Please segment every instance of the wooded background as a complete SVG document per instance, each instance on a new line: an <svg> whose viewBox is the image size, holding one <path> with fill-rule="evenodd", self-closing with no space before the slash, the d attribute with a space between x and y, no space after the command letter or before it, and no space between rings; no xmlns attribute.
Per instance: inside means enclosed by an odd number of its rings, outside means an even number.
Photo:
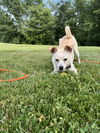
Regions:
<svg viewBox="0 0 100 133"><path fill-rule="evenodd" d="M100 46L100 0L59 0L59 2L52 2L49 0L45 2L41 0L0 0L0 42L12 43L16 43L41 44L48 44L52 45L57 44L60 37L61 37L65 34L64 29L66 25L70 25L73 34L77 39L79 45L86 46Z"/></svg>

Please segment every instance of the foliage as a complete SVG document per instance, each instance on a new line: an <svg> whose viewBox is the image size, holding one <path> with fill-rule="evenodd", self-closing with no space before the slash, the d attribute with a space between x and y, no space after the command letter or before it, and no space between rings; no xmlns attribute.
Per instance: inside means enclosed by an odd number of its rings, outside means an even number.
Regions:
<svg viewBox="0 0 100 133"><path fill-rule="evenodd" d="M100 35L99 31L100 27L99 23L100 19L100 5L98 0L93 0L95 1L89 0L90 1L84 0L75 0L71 2L70 1L64 2L66 1L59 2L58 5L59 7L55 15L57 19L56 23L56 35L58 40L63 34L64 36L64 27L69 24L80 45L94 45L99 46L100 40ZM57 32L60 31L62 32Z"/></svg>
<svg viewBox="0 0 100 133"><path fill-rule="evenodd" d="M0 132L3 133L49 133L59 133L57 132L66 133L66 132L73 133L99 133L100 128L99 125L99 117L100 107L99 109L100 97L99 91L100 87L99 82L100 77L99 72L100 66L99 64L83 63L81 64L75 63L76 68L77 68L79 73L77 76L69 73L67 76L61 76L60 74L54 75L50 75L50 72L52 72L51 56L48 51L51 46L35 45L36 46L30 45L22 45L4 44L0 44L0 62L1 68L5 68L19 71L30 74L29 78L13 82L1 82L0 85ZM99 61L98 58L100 52L100 48L94 47L80 47L81 57L86 60L90 60ZM0 78L10 78L8 72L6 75L2 75ZM21 76L16 74L12 74L13 78L15 76Z"/></svg>
<svg viewBox="0 0 100 133"><path fill-rule="evenodd" d="M15 36L13 35L14 31L14 27L13 23L10 19L8 15L9 14L7 14L2 11L0 11L1 18L0 23L0 38L1 42L5 41L6 42L12 41L10 40L12 35Z"/></svg>
<svg viewBox="0 0 100 133"><path fill-rule="evenodd" d="M8 20L6 19L3 20L3 24L5 27L5 24L8 30L9 28L8 33L6 29L4 29L4 32L6 32L6 34L2 34L3 37L4 35L4 39L0 41L2 42L10 42L17 43L21 43L21 39L23 35L21 33L21 26L23 23L23 18L22 18L24 14L25 10L23 6L23 5L20 0L13 1L11 0L5 1L7 0L1 0L0 3L1 7L0 5L1 9L0 7L1 10L0 11L3 12L4 15L5 13L8 18ZM1 32L1 28L3 30L2 26L1 24L0 30ZM5 41L5 38L9 38L7 39L6 40L8 41ZM10 22L11 22L13 23L9 25ZM1 15L0 13L1 17L3 17L2 14ZM15 40L17 41L14 41Z"/></svg>
<svg viewBox="0 0 100 133"><path fill-rule="evenodd" d="M44 4L42 0L1 0L0 3L0 19L1 17L0 26L0 40L1 42L24 43L29 43L36 44L34 43L53 44L57 42L58 42L59 38L63 36L65 34L64 32L64 28L66 25L70 25L72 32L76 37L80 45L92 45L99 46L100 40L100 35L99 31L100 27L99 21L100 23L100 7L99 0L67 0L69 1L61 0L57 3L53 3L49 0L45 3Z"/></svg>
<svg viewBox="0 0 100 133"><path fill-rule="evenodd" d="M49 43L54 44L54 39L55 41L54 34L53 26L54 24L54 18L51 14L49 9L47 8L43 8L43 5L42 4L38 4L40 5L30 6L29 10L29 14L28 18L29 18L25 24L23 28L23 34L25 34L26 42L33 44L38 43L47 44Z"/></svg>
<svg viewBox="0 0 100 133"><path fill-rule="evenodd" d="M56 19L56 23L55 32L56 40L58 40L60 38L65 35L65 27L66 25L73 26L71 25L75 26L77 22L78 21L75 21L74 13L75 13L73 9L73 7L71 7L71 3L69 1L65 2L62 2L61 4L61 2L56 5L59 7L57 11L56 9L55 15Z"/></svg>

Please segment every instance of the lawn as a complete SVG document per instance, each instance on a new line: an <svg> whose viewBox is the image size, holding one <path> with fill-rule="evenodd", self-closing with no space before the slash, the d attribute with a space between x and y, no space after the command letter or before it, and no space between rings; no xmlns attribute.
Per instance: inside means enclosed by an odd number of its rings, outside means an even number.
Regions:
<svg viewBox="0 0 100 133"><path fill-rule="evenodd" d="M51 55L49 49L53 46L31 45L0 44L0 69L6 69L15 70L21 72L27 73L30 75L28 78L13 82L0 82L0 133L99 133L100 127L100 64L92 63L83 63L79 64L75 61L75 65L77 69L79 74L77 76L73 74L69 73L66 75L61 76L60 74L50 75L53 69L51 61ZM85 60L94 61L100 61L100 47L79 47L81 58ZM0 79L4 78L8 79L16 77L21 76L20 74L7 72L0 72Z"/></svg>

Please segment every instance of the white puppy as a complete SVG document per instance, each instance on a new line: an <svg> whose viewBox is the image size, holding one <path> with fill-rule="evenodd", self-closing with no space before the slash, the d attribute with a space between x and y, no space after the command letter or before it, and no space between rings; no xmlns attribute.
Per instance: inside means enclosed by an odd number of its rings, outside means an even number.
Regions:
<svg viewBox="0 0 100 133"><path fill-rule="evenodd" d="M67 26L66 25L65 30L66 35L60 39L59 40L59 46L58 48L54 47L51 49L51 53L53 54L52 59L52 61L54 69L53 73L56 73L64 71L69 70L75 73L77 73L77 71L73 63L74 59L74 52L78 59L79 64L80 63L80 59L79 54L77 42L75 38L72 34L70 30L70 28L71 27Z"/></svg>

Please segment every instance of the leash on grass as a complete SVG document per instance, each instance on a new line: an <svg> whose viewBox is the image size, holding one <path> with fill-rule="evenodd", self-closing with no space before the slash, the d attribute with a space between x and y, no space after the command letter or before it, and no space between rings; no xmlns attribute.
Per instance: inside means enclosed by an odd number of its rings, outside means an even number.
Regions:
<svg viewBox="0 0 100 133"><path fill-rule="evenodd" d="M12 79L6 80L0 80L0 82L6 81L10 82L19 80L24 79L29 77L29 74L27 74L20 72L12 70L2 69L0 69L0 71L5 71L12 72L16 72L21 74L24 75L24 76ZM89 61L81 60L81 62L90 63L95 63L100 64L100 62ZM76 60L75 59L75 61L76 61Z"/></svg>
<svg viewBox="0 0 100 133"><path fill-rule="evenodd" d="M95 63L99 64L100 62L89 61L81 60L81 62L91 63Z"/></svg>
<svg viewBox="0 0 100 133"><path fill-rule="evenodd" d="M100 62L91 61L81 60L80 62L92 63L100 64ZM79 61L76 59L74 59L74 61Z"/></svg>
<svg viewBox="0 0 100 133"><path fill-rule="evenodd" d="M6 81L10 82L19 80L24 79L28 77L29 77L29 75L24 73L12 70L2 69L0 69L0 71L15 72L19 73L23 75L24 75L24 76L12 79L6 80L2 80L1 78L0 82Z"/></svg>

